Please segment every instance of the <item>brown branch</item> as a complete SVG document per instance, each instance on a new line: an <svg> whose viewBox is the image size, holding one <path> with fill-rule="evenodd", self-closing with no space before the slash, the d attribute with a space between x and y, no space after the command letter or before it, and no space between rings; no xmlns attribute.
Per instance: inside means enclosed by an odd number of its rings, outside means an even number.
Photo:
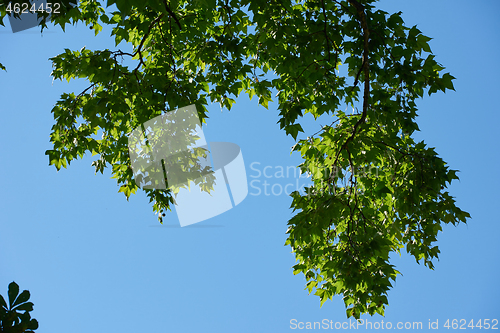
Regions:
<svg viewBox="0 0 500 333"><path fill-rule="evenodd" d="M173 19L174 19L178 26L181 31L182 29L182 27L179 20L175 14L175 12L174 14L165 0L162 2L164 2L165 8L166 10Z"/></svg>
<svg viewBox="0 0 500 333"><path fill-rule="evenodd" d="M363 61L362 65L359 70L355 78L353 86L351 87L350 92L354 91L353 90L357 85L359 83L359 79L360 75L364 68L364 63Z"/></svg>
<svg viewBox="0 0 500 333"><path fill-rule="evenodd" d="M295 79L296 80L298 80L308 68L314 64L315 64L319 66L320 66L322 65L317 62L318 61L313 61L313 62L306 66L301 72ZM326 59L321 59L323 60L318 60L321 61L326 61Z"/></svg>
<svg viewBox="0 0 500 333"><path fill-rule="evenodd" d="M327 45L328 59L329 62L330 60L330 46L329 39L327 31L327 19L325 5L324 0L322 0L322 8L324 19L324 33Z"/></svg>
<svg viewBox="0 0 500 333"><path fill-rule="evenodd" d="M364 6L356 0L347 0L351 5L355 7L358 13L359 19L363 32L364 41L363 50L363 69L365 78L364 83L363 109L361 117L354 127L352 138L355 134L359 125L365 121L368 107L368 102L370 94L369 62L369 35L370 33L368 27Z"/></svg>
<svg viewBox="0 0 500 333"><path fill-rule="evenodd" d="M139 45L137 50L134 54L134 56L138 54L139 54L139 63L137 67L136 67L134 71L137 71L141 64L144 66L145 66L142 55L141 50L154 25L165 15L163 14L162 14L159 16L150 24L146 33L142 39Z"/></svg>
<svg viewBox="0 0 500 333"><path fill-rule="evenodd" d="M368 108L368 102L370 94L369 62L369 31L364 8L365 7L355 0L347 0L353 6L354 6L358 13L360 23L362 28L364 40L363 47L363 60L364 82L364 86L363 107L362 114L359 120L354 124L353 131L349 138L347 139L338 152L334 162L335 165L336 163L341 151L346 148L349 142L353 140L355 136L360 125L365 122Z"/></svg>

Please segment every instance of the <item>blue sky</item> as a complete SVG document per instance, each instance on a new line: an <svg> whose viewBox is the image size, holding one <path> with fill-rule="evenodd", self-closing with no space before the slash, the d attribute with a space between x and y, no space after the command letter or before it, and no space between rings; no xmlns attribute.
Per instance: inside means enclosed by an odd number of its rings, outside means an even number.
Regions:
<svg viewBox="0 0 500 333"><path fill-rule="evenodd" d="M288 195L251 195L258 191L249 187L248 197L232 210L191 227L180 228L175 212L169 212L160 227L145 194L136 194L128 203L109 173L94 175L91 156L72 163L69 168L58 172L49 165L45 150L50 149L49 134L54 122L50 111L62 92L78 92L86 88L85 82L52 82L50 58L68 49L94 49L113 48L114 42L106 29L98 36L83 26L68 27L67 32L52 28L41 35L36 28L14 34L6 27L0 27L0 60L9 71L0 73L0 104L2 155L0 168L3 179L0 195L0 293L5 296L9 282L16 281L22 289L30 289L35 307L33 315L40 323L39 333L87 332L296 332L290 322L347 321L341 296L319 307L319 298L304 291L305 280L302 275L293 276L291 268L295 261L289 247L284 246L287 220L292 216ZM439 93L419 101L418 138L432 146L453 169L459 169L461 180L453 183L449 190L457 200L458 206L473 216L467 225L445 226L438 239L441 255L433 272L407 255L394 256L393 262L402 273L390 293L386 316L361 317L373 323L422 322L425 332L429 322L438 320L440 331L447 319L484 320L500 319L498 276L500 221L497 211L499 196L498 88L500 45L499 2L485 0L475 4L464 1L407 1L385 0L378 6L389 12L402 11L407 26L417 25L424 34L434 38L429 44L438 59L455 78L456 92ZM294 141L280 132L275 102L267 110L243 95L230 112L212 104L204 133L208 141L234 142L241 147L249 182L255 179L282 186L306 182L290 174L288 178L254 177L268 165L274 170L300 164L300 158L289 153ZM314 129L321 125L310 122L307 128Z"/></svg>

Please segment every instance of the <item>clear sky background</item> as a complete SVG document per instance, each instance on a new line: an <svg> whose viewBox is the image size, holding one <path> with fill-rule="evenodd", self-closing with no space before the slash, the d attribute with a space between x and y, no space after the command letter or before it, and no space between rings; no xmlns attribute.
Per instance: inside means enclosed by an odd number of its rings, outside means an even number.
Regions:
<svg viewBox="0 0 500 333"><path fill-rule="evenodd" d="M339 295L319 308L319 297L306 293L304 275L293 275L294 256L284 244L287 220L292 217L288 195L255 195L258 190L249 186L249 195L240 205L225 213L190 227L180 228L175 212L169 212L160 227L145 194L139 193L127 201L108 172L94 176L90 155L58 172L48 165L49 134L54 121L50 110L63 92L79 92L87 87L85 82L52 82L50 58L68 49L113 49L114 41L106 29L98 36L84 26L68 27L66 33L52 27L41 36L37 28L13 34L6 21L6 28L0 27L0 60L9 72L0 72L1 163L0 214L0 294L6 295L8 285L12 280L31 292L35 308L33 315L40 323L39 333L164 332L289 332L291 319L303 322L330 320L334 323L346 321L345 308ZM385 0L378 5L390 13L401 10L407 26L417 25L424 34L434 38L429 44L438 59L455 78L456 92L440 93L420 100L417 139L425 139L453 169L460 169L460 179L449 188L459 207L473 215L468 225L445 226L437 239L442 253L434 271L416 263L410 255L394 256L393 262L402 273L390 293L386 316L361 317L372 322L422 322L425 331L429 321L439 320L440 332L447 319L469 320L500 319L499 255L500 245L498 127L500 123L499 107L500 1L407 1ZM212 105L204 132L208 141L232 141L241 147L249 181L264 191L263 183L276 184L275 193L287 184L305 185L306 180L290 174L288 178L256 177L266 166L286 168L300 164L300 156L290 155L290 147L295 143L279 129L276 102L267 110L243 95L230 111L221 111L218 104ZM324 123L308 124L312 135Z"/></svg>

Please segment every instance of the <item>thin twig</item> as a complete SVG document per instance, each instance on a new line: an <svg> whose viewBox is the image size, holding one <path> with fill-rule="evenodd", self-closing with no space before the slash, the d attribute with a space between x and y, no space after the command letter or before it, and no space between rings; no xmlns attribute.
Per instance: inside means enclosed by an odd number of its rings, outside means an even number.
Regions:
<svg viewBox="0 0 500 333"><path fill-rule="evenodd" d="M141 50L154 25L165 15L163 14L162 14L159 16L150 24L146 33L142 39L139 45L137 50L134 54L134 56L138 54L139 54L139 63L135 69L133 70L136 71L137 71L141 64L144 66L145 66L144 62L143 61Z"/></svg>
<svg viewBox="0 0 500 333"><path fill-rule="evenodd" d="M327 30L327 19L325 5L324 0L322 0L322 8L324 19L324 33L327 45L328 59L329 62L330 60L330 45Z"/></svg>
<svg viewBox="0 0 500 333"><path fill-rule="evenodd" d="M365 7L355 0L348 0L349 3L355 7L357 11L359 16L359 20L362 27L364 40L363 51L363 58L364 82L364 86L363 107L362 114L359 120L354 124L353 131L349 138L345 142L342 146L337 154L334 164L335 164L339 156L341 151L346 148L349 142L353 140L355 136L360 125L365 122L368 108L368 104L370 93L369 63L369 30L367 24L364 8Z"/></svg>
<svg viewBox="0 0 500 333"><path fill-rule="evenodd" d="M363 49L363 59L364 81L364 85L363 108L362 115L358 122L355 124L352 137L354 136L360 124L364 122L366 118L368 106L368 102L370 94L369 62L369 35L370 33L368 28L367 21L365 13L364 6L355 0L348 0L349 3L355 7L357 11L359 16L359 20L363 31L364 42Z"/></svg>

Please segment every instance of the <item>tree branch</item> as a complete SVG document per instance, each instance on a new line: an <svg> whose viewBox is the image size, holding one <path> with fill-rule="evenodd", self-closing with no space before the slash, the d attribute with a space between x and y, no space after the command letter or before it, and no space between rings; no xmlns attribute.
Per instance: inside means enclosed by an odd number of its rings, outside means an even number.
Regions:
<svg viewBox="0 0 500 333"><path fill-rule="evenodd" d="M139 54L139 63L137 67L135 69L136 72L138 68L139 68L141 64L145 66L142 56L141 50L154 25L165 15L163 14L162 14L156 18L149 26L147 31L141 41L136 52L135 51L134 56L138 54Z"/></svg>
<svg viewBox="0 0 500 333"><path fill-rule="evenodd" d="M362 69L364 73L364 85L363 108L362 113L360 118L354 125L352 134L348 137L344 144L340 148L336 155L333 165L336 165L338 159L342 150L347 148L349 142L353 140L355 136L360 125L365 122L368 108L368 102L370 94L369 62L369 31L366 18L364 5L355 0L347 0L357 11L359 17L358 19L360 23L362 29L364 41L363 44L363 60Z"/></svg>
<svg viewBox="0 0 500 333"><path fill-rule="evenodd" d="M364 6L356 0L347 0L351 5L355 7L358 13L359 19L363 32L364 41L363 50L363 68L365 79L364 86L363 107L362 116L359 121L355 125L353 135L354 135L358 127L366 118L367 111L368 107L368 101L370 94L370 89L369 66L369 34L370 34L367 23Z"/></svg>
<svg viewBox="0 0 500 333"><path fill-rule="evenodd" d="M175 14L175 12L174 14L165 0L163 0L165 7L166 10L173 19L174 19L178 26L181 31L182 29L182 27L179 20Z"/></svg>
<svg viewBox="0 0 500 333"><path fill-rule="evenodd" d="M327 19L325 5L324 0L322 0L322 8L324 19L324 33L327 45L328 59L329 62L330 60L330 47L328 35L327 30Z"/></svg>

